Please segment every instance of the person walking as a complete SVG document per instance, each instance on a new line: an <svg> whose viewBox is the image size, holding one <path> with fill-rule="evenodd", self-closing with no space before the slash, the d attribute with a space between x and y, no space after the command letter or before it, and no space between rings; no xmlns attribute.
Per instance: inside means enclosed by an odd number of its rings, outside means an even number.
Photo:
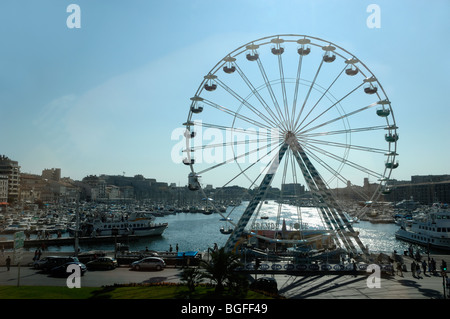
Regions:
<svg viewBox="0 0 450 319"><path fill-rule="evenodd" d="M10 270L11 259L9 255L6 260L6 263L7 271L11 271Z"/></svg>
<svg viewBox="0 0 450 319"><path fill-rule="evenodd" d="M415 279L416 275L416 265L414 261L411 263L411 269L412 275Z"/></svg>
<svg viewBox="0 0 450 319"><path fill-rule="evenodd" d="M436 275L436 263L434 259L435 258L431 258L430 265L430 272L431 272L434 274L432 275Z"/></svg>
<svg viewBox="0 0 450 319"><path fill-rule="evenodd" d="M403 277L402 266L400 262L396 262L397 265L396 266L397 274L398 276L400 271L400 276Z"/></svg>
<svg viewBox="0 0 450 319"><path fill-rule="evenodd" d="M422 267L424 275L426 275L427 264L425 260L423 260L422 263Z"/></svg>

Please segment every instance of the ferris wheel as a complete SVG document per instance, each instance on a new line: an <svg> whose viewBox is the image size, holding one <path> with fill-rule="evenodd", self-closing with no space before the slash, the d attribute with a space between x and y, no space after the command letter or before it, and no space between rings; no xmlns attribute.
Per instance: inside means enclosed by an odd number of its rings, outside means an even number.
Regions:
<svg viewBox="0 0 450 319"><path fill-rule="evenodd" d="M233 230L225 246L227 250L234 250L242 235L252 231L248 227L250 220L262 212L273 189L280 189L277 222L281 225L283 200L294 200L304 193L308 193L324 225L335 237L338 244L350 251L356 251L355 244L364 250L364 246L356 235L344 211L336 190L352 190L354 200L364 203L376 201L380 195L389 193L391 172L398 166L397 141L399 137L391 103L379 81L363 62L343 48L329 41L305 35L282 34L257 39L241 46L224 56L205 76L191 99L187 120L184 124L186 143L184 163L190 167L188 181L189 189L203 192L207 184L216 187L215 201L231 190L234 185L246 187L249 202L238 222L233 224ZM303 184L306 192L297 188ZM261 239L275 240L260 235ZM365 185L357 185L366 179ZM224 213L215 208L225 218Z"/></svg>

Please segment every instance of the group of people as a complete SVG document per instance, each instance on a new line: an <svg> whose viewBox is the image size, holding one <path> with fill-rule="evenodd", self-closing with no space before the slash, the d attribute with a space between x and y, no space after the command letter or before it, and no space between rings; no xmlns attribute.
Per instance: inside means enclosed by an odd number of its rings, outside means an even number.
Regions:
<svg viewBox="0 0 450 319"><path fill-rule="evenodd" d="M438 275L436 261L432 258L428 257L428 263L424 258L423 260L418 250L414 255L411 246L408 251L409 256L413 258L410 268L413 278L422 278L421 275L422 271L425 276L427 273L434 275ZM406 271L406 267L397 257L396 262L396 274L403 277L403 271ZM440 268L441 268L441 272L446 270L447 266L445 260L442 260ZM396 251L393 252L396 254Z"/></svg>
<svg viewBox="0 0 450 319"><path fill-rule="evenodd" d="M169 250L169 252L173 252L173 248L172 245L170 245ZM179 250L178 243L176 245L176 252L178 253Z"/></svg>

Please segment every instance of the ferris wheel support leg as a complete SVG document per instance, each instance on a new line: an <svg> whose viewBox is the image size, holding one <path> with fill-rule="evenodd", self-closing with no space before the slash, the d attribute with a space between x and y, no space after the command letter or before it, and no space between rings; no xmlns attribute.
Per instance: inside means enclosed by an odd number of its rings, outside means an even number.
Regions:
<svg viewBox="0 0 450 319"><path fill-rule="evenodd" d="M318 195L324 202L328 208L327 211L334 225L334 229L336 233L350 252L356 253L356 249L351 240L345 233L345 227L354 235L355 231L343 213L332 194L328 189L317 171L298 142L294 142L293 148L294 150L294 155L298 163L301 168L306 180L309 181L310 189ZM352 236L365 255L367 250L360 240L358 236Z"/></svg>
<svg viewBox="0 0 450 319"><path fill-rule="evenodd" d="M277 157L273 161L268 171L264 177L259 187L256 195L250 202L241 217L239 221L234 230L227 241L224 247L227 252L236 250L237 243L244 232L244 230L250 219L255 210L260 202L264 197L272 181L278 167L288 147L288 143L284 143L280 149Z"/></svg>
<svg viewBox="0 0 450 319"><path fill-rule="evenodd" d="M343 225L339 225L340 221L336 219L336 217L332 210L327 203L327 199L323 197L325 196L320 190L320 181L317 179L321 179L319 175L312 164L304 153L300 154L299 150L300 146L296 145L293 152L295 157L304 177L308 187L312 193L316 201L320 213L328 228L334 232L336 236L335 240L337 245L341 248L340 242L342 242L347 250L352 252L357 251L352 244L346 237L339 236L339 232Z"/></svg>

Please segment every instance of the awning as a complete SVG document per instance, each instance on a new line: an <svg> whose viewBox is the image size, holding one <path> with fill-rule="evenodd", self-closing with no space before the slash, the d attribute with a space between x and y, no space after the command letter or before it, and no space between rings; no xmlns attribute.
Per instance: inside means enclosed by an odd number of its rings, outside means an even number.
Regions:
<svg viewBox="0 0 450 319"><path fill-rule="evenodd" d="M195 257L198 253L198 251L187 251L185 252L178 252L177 257L178 258L183 258L183 253L185 257Z"/></svg>

